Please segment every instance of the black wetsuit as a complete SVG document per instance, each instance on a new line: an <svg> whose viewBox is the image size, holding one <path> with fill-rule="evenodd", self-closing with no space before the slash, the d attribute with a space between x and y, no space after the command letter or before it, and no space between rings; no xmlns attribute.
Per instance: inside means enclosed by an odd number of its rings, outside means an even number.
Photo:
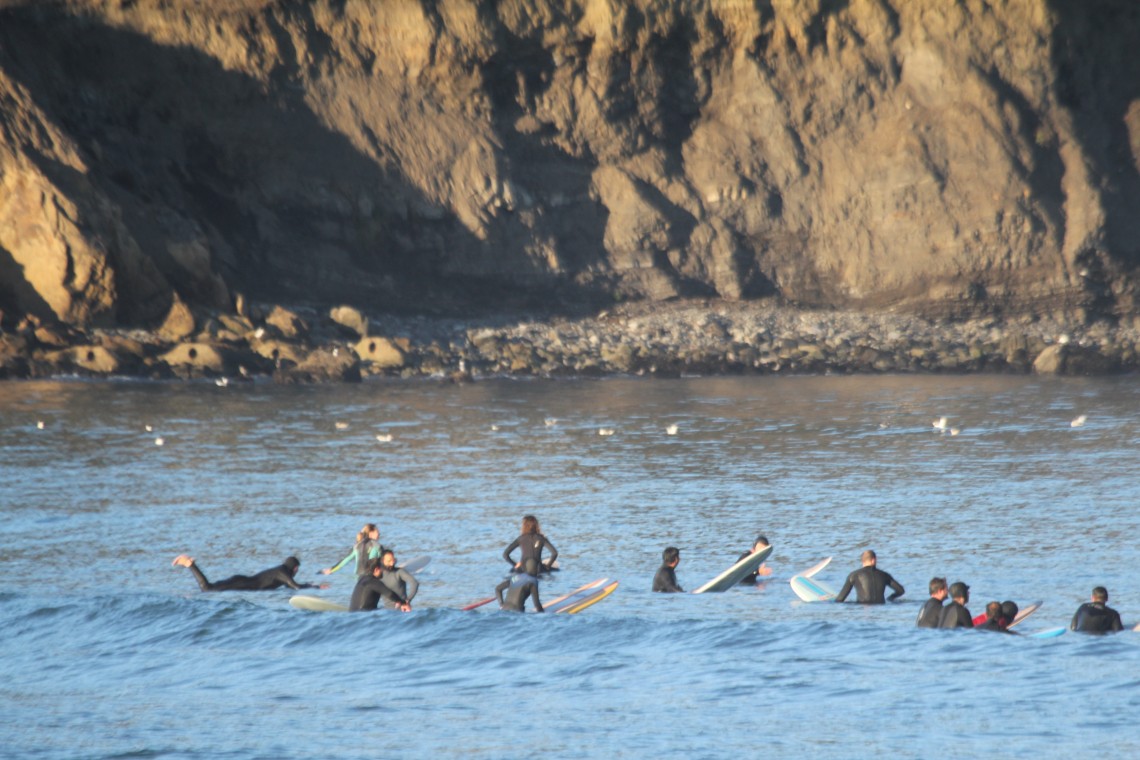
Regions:
<svg viewBox="0 0 1140 760"><path fill-rule="evenodd" d="M1002 624L1002 619L1000 616L995 618L987 618L982 624L974 626L974 630L993 631L998 632L1013 633L1012 631L1008 631Z"/></svg>
<svg viewBox="0 0 1140 760"><path fill-rule="evenodd" d="M904 587L895 580L892 576L872 565L867 565L853 572L848 576L844 585L835 598L835 602L844 602L853 587L856 591L858 603L869 604L885 604L885 590L888 586L895 592L888 598L892 601L905 593Z"/></svg>
<svg viewBox="0 0 1140 760"><path fill-rule="evenodd" d="M349 607L349 611L368 611L377 609L380 598L384 598L386 604L390 602L394 605L406 603L406 600L395 592L384 583L382 579L371 575L364 575L359 578L352 594Z"/></svg>
<svg viewBox="0 0 1140 760"><path fill-rule="evenodd" d="M943 629L962 628L973 628L973 620L967 608L962 604L952 601L943 608L938 627Z"/></svg>
<svg viewBox="0 0 1140 760"><path fill-rule="evenodd" d="M757 569L740 580L738 585L755 585L759 580L759 566ZM746 551L739 557L738 562L744 559L752 554L752 551Z"/></svg>
<svg viewBox="0 0 1140 760"><path fill-rule="evenodd" d="M677 592L683 592L677 581L674 568L664 563L656 573L653 581L652 592L664 592L668 593Z"/></svg>
<svg viewBox="0 0 1140 760"><path fill-rule="evenodd" d="M544 612L539 598L538 583L534 576L522 574L502 583L496 587L496 594L499 600L501 608L509 611L524 612L526 600L531 599L536 612ZM506 598L503 598L503 591L509 587Z"/></svg>
<svg viewBox="0 0 1140 760"><path fill-rule="evenodd" d="M938 628L940 623L941 616L943 609L943 601L932 597L925 602L918 615L916 622L916 627L929 628Z"/></svg>
<svg viewBox="0 0 1140 760"><path fill-rule="evenodd" d="M527 560L532 558L542 567L541 555L543 547L548 548L550 552L549 565L557 559L558 552L554 545L548 541L542 533L527 533L521 535L510 544L503 552L503 557L513 567L517 565L524 568ZM510 556L510 552L517 548L521 548L521 556L517 564Z"/></svg>
<svg viewBox="0 0 1140 760"><path fill-rule="evenodd" d="M1092 633L1104 633L1122 631L1123 627L1120 617L1117 611L1100 602L1090 602L1082 605L1075 614L1070 625L1070 630L1074 631Z"/></svg>
<svg viewBox="0 0 1140 760"><path fill-rule="evenodd" d="M298 584L295 580L287 565L283 564L260 572L253 576L237 575L215 582L210 582L196 564L192 563L189 568L196 579L202 591L221 591L234 590L251 591L270 590L287 586L294 589L319 588L316 584Z"/></svg>

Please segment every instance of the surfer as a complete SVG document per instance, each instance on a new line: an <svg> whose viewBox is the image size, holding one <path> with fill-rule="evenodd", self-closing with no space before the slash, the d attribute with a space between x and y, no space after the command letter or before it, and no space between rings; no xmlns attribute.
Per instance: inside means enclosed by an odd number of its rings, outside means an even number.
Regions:
<svg viewBox="0 0 1140 760"><path fill-rule="evenodd" d="M518 570L523 568L527 560L533 558L537 563L540 571L549 570L558 556L558 551L542 533L537 518L532 515L526 515L522 520L521 535L508 545L503 553L503 557L514 569ZM517 562L511 558L510 553L517 548L521 549L520 558ZM542 551L544 547L550 549L550 557L545 563L542 559Z"/></svg>
<svg viewBox="0 0 1140 760"><path fill-rule="evenodd" d="M210 582L192 558L182 553L172 561L172 565L189 568L197 581L202 591L219 591L236 590L249 591L270 590L287 586L293 589L328 588L328 584L298 584L295 580L295 575L300 565L299 560L294 556L287 557L281 565L264 570L252 576L242 575L235 575L217 582Z"/></svg>
<svg viewBox="0 0 1140 760"><path fill-rule="evenodd" d="M319 571L324 576L335 572L351 562L354 563L356 577L366 574L365 566L368 560L378 558L383 548L379 543L379 534L377 526L372 523L367 523L357 535L355 544L351 552L343 559L332 567L323 569Z"/></svg>
<svg viewBox="0 0 1140 760"><path fill-rule="evenodd" d="M945 578L935 577L930 580L929 585L930 598L924 604L920 611L916 621L916 626L926 628L938 628L944 602L947 596L947 583Z"/></svg>
<svg viewBox="0 0 1140 760"><path fill-rule="evenodd" d="M758 576L769 576L772 572L771 568L767 567L766 563L762 563L757 569L743 578L740 582L742 584L753 585L757 583L759 579ZM738 561L744 559L749 556L766 548L770 545L766 536L762 534L757 537L751 550L744 552L740 557Z"/></svg>
<svg viewBox="0 0 1140 760"><path fill-rule="evenodd" d="M1003 630L1008 628L1015 622L1020 609L1017 604L1011 600L1002 602L1002 608L1001 623Z"/></svg>
<svg viewBox="0 0 1140 760"><path fill-rule="evenodd" d="M381 577L382 582L399 597L404 599L409 605L417 593L419 584L417 579L405 569L396 567L396 558L393 551L389 549L384 549L381 555L381 563L383 571ZM384 597L384 605L390 609L399 606L396 600Z"/></svg>
<svg viewBox="0 0 1140 760"><path fill-rule="evenodd" d="M1095 633L1097 634L1122 631L1123 627L1120 616L1116 610L1107 606L1108 593L1105 587L1099 586L1093 589L1091 593L1091 601L1080 606L1071 621L1070 630L1078 632Z"/></svg>
<svg viewBox="0 0 1140 760"><path fill-rule="evenodd" d="M986 606L986 612L981 624L978 623L976 618L972 621L975 629L980 630L1004 632L1008 629L1003 624L1002 602L997 601L991 601Z"/></svg>
<svg viewBox="0 0 1140 760"><path fill-rule="evenodd" d="M949 593L952 600L943 610L940 619L939 628L973 628L972 618L966 606L969 600L969 587L964 583L959 581L950 586Z"/></svg>
<svg viewBox="0 0 1140 760"><path fill-rule="evenodd" d="M365 573L358 579L351 596L349 611L368 611L377 610L380 598L385 599L385 605L405 612L411 610L407 599L394 591L383 580L384 568L379 559L373 559L366 562Z"/></svg>
<svg viewBox="0 0 1140 760"><path fill-rule="evenodd" d="M656 573L653 582L652 591L670 593L683 592L676 579L675 570L680 560L679 550L675 547L667 547L662 553L663 563Z"/></svg>
<svg viewBox="0 0 1140 760"><path fill-rule="evenodd" d="M874 551L868 549L861 554L862 567L848 575L844 585L835 598L835 602L844 602L853 587L856 591L858 604L885 604L885 590L888 585L894 592L888 599L893 601L905 593L905 588L889 574L877 568L877 557Z"/></svg>
<svg viewBox="0 0 1140 760"><path fill-rule="evenodd" d="M538 589L538 579L539 565L538 560L532 557L525 561L523 572L516 574L496 587L495 591L500 604L500 608L507 611L524 612L526 600L531 599L536 612L544 612L539 598ZM505 601L502 593L509 588Z"/></svg>

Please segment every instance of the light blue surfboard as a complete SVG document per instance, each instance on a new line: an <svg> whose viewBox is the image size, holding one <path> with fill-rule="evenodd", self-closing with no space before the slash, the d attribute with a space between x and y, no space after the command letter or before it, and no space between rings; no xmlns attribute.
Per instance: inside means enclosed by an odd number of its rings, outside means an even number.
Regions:
<svg viewBox="0 0 1140 760"><path fill-rule="evenodd" d="M790 581L791 588L800 599L806 602L832 601L835 597L835 592L820 581L802 576L794 576Z"/></svg>
<svg viewBox="0 0 1140 760"><path fill-rule="evenodd" d="M1058 627L1036 632L1027 635L1032 638L1051 638L1063 635L1067 632L1067 628L1063 627Z"/></svg>

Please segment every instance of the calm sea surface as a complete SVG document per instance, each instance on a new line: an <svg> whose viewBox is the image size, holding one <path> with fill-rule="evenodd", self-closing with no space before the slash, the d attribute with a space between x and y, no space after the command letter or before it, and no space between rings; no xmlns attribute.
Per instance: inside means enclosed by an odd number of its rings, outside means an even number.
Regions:
<svg viewBox="0 0 1140 760"><path fill-rule="evenodd" d="M970 583L975 614L991 599L1046 602L1022 627L1027 632L1065 625L1094 585L1105 584L1128 625L1140 621L1140 378L1050 379L1016 377L797 378L484 382L460 387L421 381L314 387L106 382L0 383L0 557L6 581L0 594L0 756L7 758L294 758L348 756L756 757L1005 756L1140 755L1140 635L1029 637L915 630L913 621L932 574ZM344 556L366 520L402 558L431 554L413 613L319 614L290 608L290 591L203 594L171 558L188 551L212 578L258 571L296 553L302 581ZM509 615L489 606L463 613L458 607L490 594L507 567L499 555L531 511L560 552L561 571L542 587L546 599L605 575L622 581L614 596L577 616ZM868 546L907 588L906 601L878 608L799 603L786 579L826 556L836 558L817 578L837 587ZM758 587L698 596L648 593L663 547L681 546L680 582L693 589L731 564L761 531L775 544L770 581ZM354 579L342 570L320 595L346 602ZM942 415L960 434L939 433L930 422Z"/></svg>

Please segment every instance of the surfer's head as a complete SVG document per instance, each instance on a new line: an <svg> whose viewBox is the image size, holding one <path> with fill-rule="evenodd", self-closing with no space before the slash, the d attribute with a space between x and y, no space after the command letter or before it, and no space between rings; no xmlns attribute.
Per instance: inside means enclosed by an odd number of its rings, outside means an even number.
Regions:
<svg viewBox="0 0 1140 760"><path fill-rule="evenodd" d="M385 550L380 557L381 564L386 569L394 568L396 564L396 559L393 550Z"/></svg>
<svg viewBox="0 0 1140 760"><path fill-rule="evenodd" d="M294 556L290 556L284 560L283 565L290 575L295 575L300 565L300 561Z"/></svg>
<svg viewBox="0 0 1140 760"><path fill-rule="evenodd" d="M366 523L356 537L358 542L368 539L375 540L379 539L379 534L377 526L372 523Z"/></svg>
<svg viewBox="0 0 1140 760"><path fill-rule="evenodd" d="M378 558L372 558L367 560L364 566L365 574L368 575L379 576L382 572L384 568L380 559Z"/></svg>
<svg viewBox="0 0 1140 760"><path fill-rule="evenodd" d="M947 582L945 578L941 577L933 577L929 583L929 592L931 596L941 599L944 599L947 591Z"/></svg>
<svg viewBox="0 0 1140 760"><path fill-rule="evenodd" d="M861 561L864 566L872 566L876 564L877 560L877 556L873 550L868 549L863 552L861 556Z"/></svg>
<svg viewBox="0 0 1140 760"><path fill-rule="evenodd" d="M675 547L668 547L662 552L663 560L666 565L673 566L679 563L679 549Z"/></svg>
<svg viewBox="0 0 1140 760"><path fill-rule="evenodd" d="M536 517L532 515L527 515L523 517L521 531L524 534L531 534L539 532L539 523Z"/></svg>
<svg viewBox="0 0 1140 760"><path fill-rule="evenodd" d="M1003 618L1007 621L1007 624L1014 621L1019 611L1018 605L1012 601L1006 601L1001 604L1002 611L1001 613Z"/></svg>
<svg viewBox="0 0 1140 760"><path fill-rule="evenodd" d="M1108 593L1106 588L1102 586L1093 588L1091 596L1093 602L1104 603L1108 601Z"/></svg>
<svg viewBox="0 0 1140 760"><path fill-rule="evenodd" d="M754 543L753 550L754 552L759 550L765 548L771 544L768 539L765 535L761 534L757 536L757 537Z"/></svg>
<svg viewBox="0 0 1140 760"><path fill-rule="evenodd" d="M959 581L951 585L949 589L950 597L956 600L961 600L964 604L969 598L969 588L967 584Z"/></svg>

